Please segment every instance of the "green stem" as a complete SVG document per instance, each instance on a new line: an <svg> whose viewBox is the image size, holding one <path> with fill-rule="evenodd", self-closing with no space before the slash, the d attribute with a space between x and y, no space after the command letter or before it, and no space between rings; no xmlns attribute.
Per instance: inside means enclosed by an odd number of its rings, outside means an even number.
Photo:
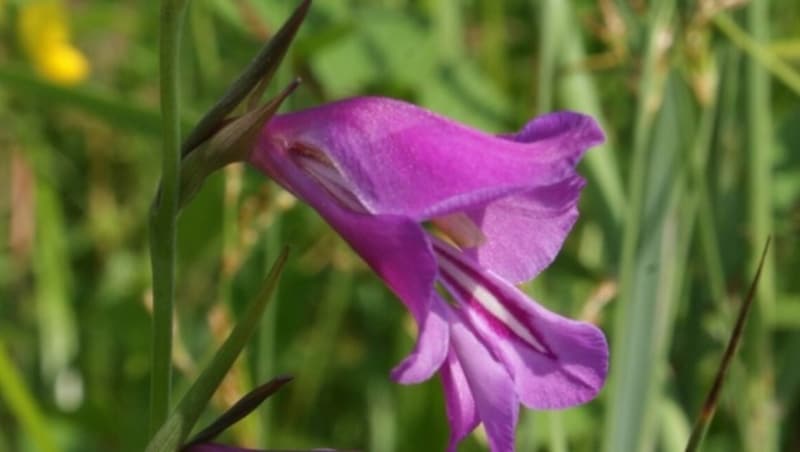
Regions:
<svg viewBox="0 0 800 452"><path fill-rule="evenodd" d="M24 376L18 371L6 350L5 345L0 336L0 398L28 438L37 449L44 452L55 452L59 450L53 437L48 421L37 404L26 384Z"/></svg>
<svg viewBox="0 0 800 452"><path fill-rule="evenodd" d="M150 222L150 246L153 281L153 325L150 412L150 430L153 434L166 419L169 409L171 386L171 365L172 333L175 278L176 222L178 204L180 153L180 132L178 92L179 86L178 73L180 33L185 0L163 0L161 6L160 51L160 89L163 139L161 185L152 208Z"/></svg>
<svg viewBox="0 0 800 452"><path fill-rule="evenodd" d="M255 331L277 284L288 255L288 251L285 247L273 265L259 293L247 307L243 315L210 362L181 399L171 415L154 436L145 452L174 452L184 443L203 410L214 393Z"/></svg>
<svg viewBox="0 0 800 452"><path fill-rule="evenodd" d="M775 276L772 256L768 255L759 263L757 253L751 256L751 268L760 268L763 263L762 281L758 286L756 295L758 303L754 310L747 340L751 350L749 363L752 377L748 390L750 409L746 417L745 450L770 452L778 450L777 417L773 413L774 398L772 348L770 337L769 319L773 317L775 294ZM754 244L767 240L773 231L772 170L774 159L773 130L770 95L769 60L757 59L758 51L747 63L747 105L749 182L748 187L749 202L748 211L751 239ZM762 50L769 39L769 0L752 1L747 10L747 25L755 47Z"/></svg>
<svg viewBox="0 0 800 452"><path fill-rule="evenodd" d="M658 350L663 339L663 329L656 330L659 315L654 309L670 309L671 296L658 291L656 300L636 299L637 266L644 262L641 229L643 221L650 161L653 126L661 107L668 73L666 67L659 64L667 51L661 44L661 36L670 29L674 10L674 1L656 2L649 26L650 33L643 57L643 71L639 86L637 112L633 138L632 159L627 190L630 193L624 217L619 276L619 293L614 322L614 331L619 333L611 347L615 352L611 367L618 373L611 383L611 402L607 416L607 430L604 451L642 450L647 429L652 428L652 422L641 415L649 416L648 406L653 407L651 379L658 376L657 371L641 365L645 358L657 368L658 364L648 350ZM663 280L674 278L672 274L663 274ZM663 244L650 246L665 248ZM647 328L643 322L651 322ZM651 234L649 240L655 240Z"/></svg>
<svg viewBox="0 0 800 452"><path fill-rule="evenodd" d="M759 66L759 71L766 70L787 87L796 93L800 95L800 74L788 64L779 58L766 44L767 40L756 31L750 35L740 27L727 14L721 13L713 17L712 21L732 42L754 60L751 66ZM754 1L754 5L760 3Z"/></svg>
<svg viewBox="0 0 800 452"><path fill-rule="evenodd" d="M536 95L537 101L537 113L542 114L552 110L553 100L553 81L555 80L556 66L563 30L558 22L559 11L556 4L557 0L547 0L541 3L533 2L541 5L540 34L541 44L539 48L540 52L537 91Z"/></svg>

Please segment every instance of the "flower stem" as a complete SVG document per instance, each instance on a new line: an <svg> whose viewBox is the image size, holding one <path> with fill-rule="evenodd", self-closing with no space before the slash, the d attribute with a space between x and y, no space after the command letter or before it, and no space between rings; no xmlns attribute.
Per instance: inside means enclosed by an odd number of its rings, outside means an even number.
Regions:
<svg viewBox="0 0 800 452"><path fill-rule="evenodd" d="M169 409L171 386L171 363L173 308L175 279L176 222L178 202L180 154L180 133L178 87L178 60L180 33L185 0L162 0L161 7L160 44L160 98L162 121L162 175L160 188L152 207L150 219L150 246L153 286L153 309L151 386L150 401L150 431L154 433L165 420Z"/></svg>

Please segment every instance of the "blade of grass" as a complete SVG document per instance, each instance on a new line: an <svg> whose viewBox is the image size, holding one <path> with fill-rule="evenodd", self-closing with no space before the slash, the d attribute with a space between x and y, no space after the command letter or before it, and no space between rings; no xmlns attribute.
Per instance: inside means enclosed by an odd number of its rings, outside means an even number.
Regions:
<svg viewBox="0 0 800 452"><path fill-rule="evenodd" d="M750 258L750 270L761 269L761 283L757 285L756 294L758 301L752 316L747 342L753 346L748 355L748 361L754 371L747 384L750 407L746 414L746 450L762 452L778 451L777 417L773 414L774 396L774 366L772 355L771 331L769 321L773 315L776 291L774 268L771 255L763 255L759 261L754 252ZM748 221L751 240L758 240L773 234L773 185L772 174L775 155L770 94L769 60L749 59L747 63L746 81L747 85L747 124L748 186ZM768 0L759 0L748 5L746 13L748 29L761 51L766 52L762 46L768 42L770 22Z"/></svg>
<svg viewBox="0 0 800 452"><path fill-rule="evenodd" d="M682 452L684 445L682 439L688 437L690 429L689 422L681 407L671 398L664 396L660 403L661 431L661 450L664 452Z"/></svg>
<svg viewBox="0 0 800 452"><path fill-rule="evenodd" d="M597 186L607 207L614 228L621 224L627 202L615 154L609 144L604 144L587 153L584 159L591 178ZM602 124L605 124L600 106L600 98L591 75L588 71L576 69L560 75L558 84L559 100L564 107L590 114ZM558 30L570 30L570 38L564 42L559 61L562 67L576 67L575 63L586 60L586 52L580 34L581 30L570 3L566 1L555 1L550 5ZM615 231L610 235L617 235Z"/></svg>
<svg viewBox="0 0 800 452"><path fill-rule="evenodd" d="M541 4L540 19L540 31L539 36L540 40L539 53L538 81L536 97L537 101L537 110L540 114L553 110L553 83L555 79L555 71L561 43L563 29L558 22L559 8L559 0L546 0L542 2L533 1L534 6Z"/></svg>
<svg viewBox="0 0 800 452"><path fill-rule="evenodd" d="M685 450L687 452L695 452L699 450L706 432L714 415L724 381L731 363L742 337L747 318L756 297L756 292L770 244L772 238L768 237L762 252L755 275L745 298L739 310L734 328L728 341L712 385L705 400L701 411L694 425Z"/></svg>
<svg viewBox="0 0 800 452"><path fill-rule="evenodd" d="M78 337L72 303L70 297L72 270L69 259L68 232L64 222L61 201L56 187L52 186L51 180L43 175L52 173L45 168L37 172L36 191L36 229L35 252L33 262L35 281L37 324L40 334L40 342L42 371L48 384L52 384L62 372L66 371L72 363L78 351ZM47 152L41 152L42 160L46 160Z"/></svg>
<svg viewBox="0 0 800 452"><path fill-rule="evenodd" d="M480 11L482 38L479 42L480 55L483 68L490 76L498 86L504 89L508 87L508 62L506 51L508 47L506 43L505 6L505 2L490 1L479 3Z"/></svg>
<svg viewBox="0 0 800 452"><path fill-rule="evenodd" d="M394 452L396 449L396 441L398 421L396 411L392 403L392 397L389 388L389 384L386 380L382 379L378 381L371 381L367 383L367 407L366 407L369 425L369 451L376 452Z"/></svg>
<svg viewBox="0 0 800 452"><path fill-rule="evenodd" d="M204 88L208 86L216 80L221 72L222 62L220 58L217 32L208 0L199 0L191 3L189 7L189 13L190 27L199 80L202 82Z"/></svg>
<svg viewBox="0 0 800 452"><path fill-rule="evenodd" d="M463 39L464 33L463 26L462 9L458 3L454 2L431 2L434 10L432 14L432 18L435 22L434 29L437 35L441 58L442 62L446 64L456 62L464 55L464 48Z"/></svg>
<svg viewBox="0 0 800 452"><path fill-rule="evenodd" d="M48 106L61 105L78 108L103 120L116 127L146 134L159 135L162 131L163 126L159 112L143 106L139 106L127 100L122 100L112 93L105 93L95 88L85 87L65 87L51 83L38 77L29 71L7 65L0 65L0 84L10 92L46 102ZM181 117L181 124L186 126L192 123L190 117Z"/></svg>
<svg viewBox="0 0 800 452"><path fill-rule="evenodd" d="M0 337L0 395L5 401L5 405L20 424L22 430L35 446L37 450L44 452L56 452L58 449L52 434L49 421L45 418L26 385L24 379L7 354L5 345Z"/></svg>
<svg viewBox="0 0 800 452"><path fill-rule="evenodd" d="M551 452L566 452L568 451L566 434L564 426L563 416L563 412L557 411L552 411L547 414L550 426L549 431L550 435L549 442Z"/></svg>
<svg viewBox="0 0 800 452"><path fill-rule="evenodd" d="M272 267L259 293L249 305L231 333L198 378L189 389L147 447L146 452L173 452L186 440L198 418L213 394L255 331L260 322L264 311L276 287L288 255L288 250L284 248Z"/></svg>
<svg viewBox="0 0 800 452"><path fill-rule="evenodd" d="M800 96L800 74L788 64L775 55L769 48L758 41L764 41L763 36L758 36L754 33L752 37L724 12L713 17L712 21L728 39L741 49L755 61L759 68L770 72L773 76L796 94ZM752 4L756 5L767 2L759 1ZM766 16L763 20L767 20Z"/></svg>
<svg viewBox="0 0 800 452"><path fill-rule="evenodd" d="M677 194L667 168L671 162L665 158L675 155L680 145L676 140L675 132L677 111L660 113L667 71L660 63L665 56L664 37L670 35L674 4L670 0L656 3L649 24L650 33L645 50L633 140L633 153L628 190L630 194L623 231L620 271L620 293L615 310L612 364L611 396L604 447L607 452L630 451L643 451L653 444L655 435L653 423L655 396L661 363L659 359L667 341L666 337L679 278L675 246L678 242L675 199ZM658 118L662 122L656 129L661 135L653 139L654 123ZM675 108L671 92L667 97L665 107ZM645 237L639 236L644 224L649 232ZM658 196L670 196L659 202Z"/></svg>
<svg viewBox="0 0 800 452"><path fill-rule="evenodd" d="M254 359L255 378L260 381L275 373L276 351L277 304L267 308L267 314L262 318L257 337L257 353ZM281 240L282 227L279 212L273 212L274 219L266 233L264 248L265 260L269 261L279 251ZM262 446L266 446L266 440L272 437L272 421L273 407L269 405L260 410L260 433ZM280 299L280 289L275 294L276 298Z"/></svg>

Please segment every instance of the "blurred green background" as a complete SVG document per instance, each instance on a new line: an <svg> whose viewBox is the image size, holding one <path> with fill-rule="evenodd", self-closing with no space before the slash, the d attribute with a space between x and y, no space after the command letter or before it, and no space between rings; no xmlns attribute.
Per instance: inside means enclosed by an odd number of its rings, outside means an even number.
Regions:
<svg viewBox="0 0 800 452"><path fill-rule="evenodd" d="M795 0L754 1L474 0L316 0L271 92L298 74L305 82L284 107L292 110L351 95L378 94L403 98L491 132L513 131L537 113L569 108L596 115L609 135L608 144L590 151L580 169L590 179L581 204L582 216L554 265L526 288L535 298L560 313L599 323L609 336L612 358L610 379L601 396L589 405L561 412L523 412L517 434L519 451L682 451L711 380L767 235L774 238L755 309L705 444L705 451L800 451L800 121L800 4ZM0 451L137 451L146 444L150 326L147 213L157 182L160 158L157 49L158 13L155 2L63 0L42 8L43 1L0 0L0 373ZM230 167L211 178L180 219L175 363L175 389L180 394L220 343L246 301L253 297L280 245L289 244L294 252L259 332L215 398L203 424L251 388L277 374L292 373L297 379L222 439L232 444L281 448L338 447L384 452L444 450L448 429L438 380L404 388L389 381L388 372L413 345L414 327L406 312L375 276L314 213L250 168ZM181 67L184 132L209 107L290 12L295 2L272 0L192 0L186 15ZM480 432L463 443L462 451L488 450Z"/></svg>

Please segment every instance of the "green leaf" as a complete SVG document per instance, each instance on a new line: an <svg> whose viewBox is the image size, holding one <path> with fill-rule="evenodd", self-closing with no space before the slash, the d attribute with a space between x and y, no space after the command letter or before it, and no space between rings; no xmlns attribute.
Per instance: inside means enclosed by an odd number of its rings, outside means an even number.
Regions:
<svg viewBox="0 0 800 452"><path fill-rule="evenodd" d="M258 324L275 288L288 256L288 250L284 249L273 265L260 292L249 305L241 319L199 377L192 385L172 413L147 446L146 452L173 452L183 444L206 405L255 331Z"/></svg>

